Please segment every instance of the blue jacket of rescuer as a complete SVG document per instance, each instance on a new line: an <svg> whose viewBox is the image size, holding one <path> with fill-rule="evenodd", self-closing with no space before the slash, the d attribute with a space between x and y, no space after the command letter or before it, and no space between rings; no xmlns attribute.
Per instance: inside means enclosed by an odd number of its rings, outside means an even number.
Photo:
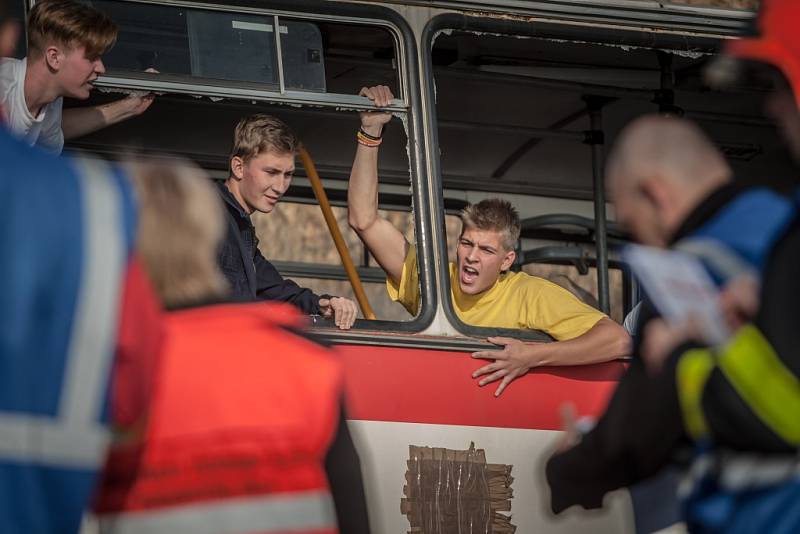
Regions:
<svg viewBox="0 0 800 534"><path fill-rule="evenodd" d="M73 533L79 530L81 518L94 490L96 476L104 461L110 436L110 420L117 422L116 396L143 397L142 383L131 383L127 373L145 360L122 360L129 357L155 357L149 326L159 314L148 285L131 256L135 225L135 206L132 190L120 172L102 163L50 156L13 138L0 125L0 211L3 221L0 225L0 357L0 531L4 534ZM136 406L121 406L118 413L132 421L140 415ZM135 314L122 303L128 294L137 294L129 301L138 301ZM142 328L135 335L121 323L123 317ZM109 389L112 373L116 382L114 391Z"/></svg>
<svg viewBox="0 0 800 534"><path fill-rule="evenodd" d="M690 532L790 533L800 531L800 473L798 455L800 448L800 364L796 310L800 287L797 267L800 263L800 202L762 188L748 189L727 185L708 197L684 222L671 246L698 254L718 282L724 283L731 272L747 270L761 277L761 307L753 323L740 329L721 347L704 347L692 342L680 346L666 359L662 373L649 375L640 358L635 357L610 401L605 414L578 445L549 459L546 474L552 491L552 510L557 513L575 504L588 508L600 507L605 493L650 478L683 451L693 451L682 511ZM645 304L640 319L640 328L656 315L651 306Z"/></svg>

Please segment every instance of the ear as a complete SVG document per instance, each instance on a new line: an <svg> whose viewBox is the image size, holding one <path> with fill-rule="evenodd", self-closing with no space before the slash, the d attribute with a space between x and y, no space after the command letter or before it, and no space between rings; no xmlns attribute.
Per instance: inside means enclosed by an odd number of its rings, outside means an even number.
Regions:
<svg viewBox="0 0 800 534"><path fill-rule="evenodd" d="M64 55L62 51L58 47L54 46L48 46L44 52L44 58L47 65L52 71L59 71L61 67Z"/></svg>
<svg viewBox="0 0 800 534"><path fill-rule="evenodd" d="M513 264L516 257L516 251L512 250L507 252L505 256L501 265L501 272L505 272L509 270Z"/></svg>
<svg viewBox="0 0 800 534"><path fill-rule="evenodd" d="M244 169L245 164L243 159L238 156L234 156L230 161L230 168L231 174L235 179L239 180L243 179Z"/></svg>
<svg viewBox="0 0 800 534"><path fill-rule="evenodd" d="M669 185L669 181L661 179L656 176L642 180L639 185L641 193L645 198L659 214L670 210L672 206L672 197Z"/></svg>

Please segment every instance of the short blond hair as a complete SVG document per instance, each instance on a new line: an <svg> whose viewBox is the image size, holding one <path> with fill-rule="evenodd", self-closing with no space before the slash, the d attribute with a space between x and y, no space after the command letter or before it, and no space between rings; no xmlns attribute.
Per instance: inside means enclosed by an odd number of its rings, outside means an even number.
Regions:
<svg viewBox="0 0 800 534"><path fill-rule="evenodd" d="M515 250L521 231L521 225L518 212L508 201L497 198L483 199L476 204L469 205L462 210L460 216L462 223L462 232L469 228L487 231L495 231L501 233L502 244L507 251Z"/></svg>
<svg viewBox="0 0 800 534"><path fill-rule="evenodd" d="M156 292L165 308L218 299L228 293L228 284L217 263L217 251L225 229L223 207L211 181L203 171L185 162L140 161L129 164L130 173L139 198L140 207L139 230L137 241L139 254Z"/></svg>
<svg viewBox="0 0 800 534"><path fill-rule="evenodd" d="M56 44L70 48L84 46L87 58L98 58L112 47L117 37L117 26L105 13L86 5L70 0L41 0L30 10L27 25L29 56L34 56L43 53L48 45Z"/></svg>
<svg viewBox="0 0 800 534"><path fill-rule="evenodd" d="M300 143L298 138L286 123L276 117L264 114L254 114L241 119L235 128L234 141L231 158L240 157L246 162L262 153L271 152L296 155L299 149Z"/></svg>

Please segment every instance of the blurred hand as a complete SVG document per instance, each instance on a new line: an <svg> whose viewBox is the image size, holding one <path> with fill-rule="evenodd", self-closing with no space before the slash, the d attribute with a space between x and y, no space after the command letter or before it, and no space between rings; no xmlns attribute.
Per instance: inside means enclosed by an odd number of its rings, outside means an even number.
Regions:
<svg viewBox="0 0 800 534"><path fill-rule="evenodd" d="M358 310L356 303L349 299L342 297L333 297L329 299L320 299L319 304L321 315L328 318L333 317L335 325L342 330L346 330L351 328L355 321L357 316Z"/></svg>
<svg viewBox="0 0 800 534"><path fill-rule="evenodd" d="M648 372L652 375L658 374L662 369L665 360L678 346L688 341L702 339L701 333L696 330L697 322L690 318L684 326L672 326L662 319L655 319L648 322L643 332L641 352Z"/></svg>
<svg viewBox="0 0 800 534"><path fill-rule="evenodd" d="M577 428L577 419L575 406L570 402L560 405L560 411L563 433L556 447L556 453L564 452L578 444L581 439L581 434Z"/></svg>
<svg viewBox="0 0 800 534"><path fill-rule="evenodd" d="M536 345L526 344L516 339L504 337L488 337L488 342L505 347L501 350L481 351L472 354L472 358L494 360L494 362L484 366L473 372L472 377L477 378L488 374L477 385L482 386L498 380L502 380L494 394L497 398L514 379L524 375L536 364L532 354L536 349Z"/></svg>
<svg viewBox="0 0 800 534"><path fill-rule="evenodd" d="M384 125L390 121L392 117L391 113L377 111L373 112L360 112L361 125L364 130L371 135L380 136ZM381 85L370 87L364 87L360 90L359 95L369 98L377 108L384 108L390 106L394 96L388 86Z"/></svg>
<svg viewBox="0 0 800 534"><path fill-rule="evenodd" d="M727 325L733 333L744 324L751 321L758 311L759 303L759 292L760 288L758 280L750 275L743 275L728 282L720 294L719 301L719 306Z"/></svg>

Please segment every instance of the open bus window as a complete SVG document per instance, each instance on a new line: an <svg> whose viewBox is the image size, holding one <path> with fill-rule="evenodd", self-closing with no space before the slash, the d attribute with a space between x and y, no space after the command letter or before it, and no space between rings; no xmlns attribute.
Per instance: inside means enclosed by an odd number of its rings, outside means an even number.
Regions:
<svg viewBox="0 0 800 534"><path fill-rule="evenodd" d="M262 253L285 275L304 287L312 288L316 294L328 294L346 297L355 300L355 295L347 277L337 250L333 246L319 206L287 201L278 204L271 214L255 214L252 218ZM346 207L333 206L332 210L338 222L349 251L358 271L368 300L378 319L389 321L407 321L413 318L400 304L390 300L386 289L385 274L369 254L360 239L348 226ZM392 210L380 210L379 215L387 219L405 234L407 240L414 242L414 222L411 212Z"/></svg>
<svg viewBox="0 0 800 534"><path fill-rule="evenodd" d="M738 178L746 180L773 178L776 183L787 180L788 156L773 125L762 114L765 92L752 88L725 90L708 88L702 73L714 50L709 42L706 49L695 45L690 49L679 39L650 40L631 34L629 44L620 32L594 30L598 42L591 42L576 28L545 23L528 23L443 15L428 27L432 39L430 65L435 84L435 116L437 128L438 169L445 195L474 199L499 196L511 201L524 219L550 214L575 214L594 220L596 184L603 184L604 157L618 132L631 120L647 112L681 114L698 123L727 156ZM622 313L614 287L616 274L611 268L608 292L611 316L620 321ZM588 275L568 278L596 294L595 270ZM462 324L450 309L451 318L461 331L480 336L480 332ZM533 271L550 276L551 267Z"/></svg>
<svg viewBox="0 0 800 534"><path fill-rule="evenodd" d="M399 47L405 46L403 32L388 21L342 16L327 16L317 13L274 16L267 2L244 6L248 13L236 13L237 6L204 4L202 9L122 0L93 0L95 6L109 11L122 30L116 46L107 57L108 77L86 102L67 102L64 106L95 105L119 99L115 91L144 90L158 93L152 106L143 115L69 142L68 147L112 157L133 152L177 155L193 160L218 179L227 178L234 129L240 118L257 113L274 115L292 127L315 164L378 320L407 322L402 325L364 324L370 328L416 330L415 318L387 298L384 275L347 224L346 209L347 184L357 145L358 109L372 108L367 99L356 95L362 86L389 85L398 98L392 109L399 118L392 120L380 151L381 209L414 242L415 235L413 177L415 151L409 152L406 126L415 112L407 102L406 63L398 64ZM294 181L274 212L253 217L262 253L285 276L318 293L353 297L338 254L324 222L305 168L298 157ZM275 27L279 29L281 47L273 47ZM423 295L422 313L429 307L429 293ZM142 73L153 66L160 74ZM285 92L279 91L282 71ZM378 8L362 8L360 14ZM379 11L385 20L389 10Z"/></svg>
<svg viewBox="0 0 800 534"><path fill-rule="evenodd" d="M93 6L108 13L120 28L116 44L104 57L109 76L142 77L145 70L153 69L159 72L155 79L179 83L212 85L222 83L234 83L241 87L276 92L329 92L352 96L367 82L387 84L400 95L395 62L395 41L389 30L354 24L296 19L264 13L241 12L144 3L124 0L90 0Z"/></svg>

